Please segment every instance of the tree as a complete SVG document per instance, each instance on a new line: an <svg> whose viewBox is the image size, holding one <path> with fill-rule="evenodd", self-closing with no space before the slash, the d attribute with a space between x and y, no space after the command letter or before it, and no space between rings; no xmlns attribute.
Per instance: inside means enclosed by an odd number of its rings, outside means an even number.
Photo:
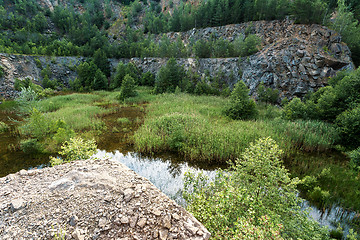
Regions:
<svg viewBox="0 0 360 240"><path fill-rule="evenodd" d="M158 93L170 92L174 92L176 88L181 82L184 76L184 70L182 67L178 66L176 61L174 58L170 58L165 67L162 67L159 71L156 79L155 86L155 92Z"/></svg>
<svg viewBox="0 0 360 240"><path fill-rule="evenodd" d="M233 90L230 96L230 100L229 104L225 107L224 111L225 115L226 115L233 119L237 120L241 119L242 120L249 119L255 117L257 113L255 101L249 98L249 90L243 81L238 81L235 85Z"/></svg>
<svg viewBox="0 0 360 240"><path fill-rule="evenodd" d="M116 88L121 87L122 82L124 77L125 77L126 73L126 66L123 62L119 62L118 66L117 66L115 74L112 80L111 87L111 88L115 89Z"/></svg>
<svg viewBox="0 0 360 240"><path fill-rule="evenodd" d="M99 69L98 68L95 74L92 86L92 89L96 90L100 90L108 88L107 87L107 79L103 72Z"/></svg>
<svg viewBox="0 0 360 240"><path fill-rule="evenodd" d="M110 62L109 62L105 53L102 49L97 49L99 50L96 50L93 57L93 61L96 66L108 77L110 77Z"/></svg>
<svg viewBox="0 0 360 240"><path fill-rule="evenodd" d="M128 74L124 77L121 87L120 92L118 96L118 99L122 101L126 99L127 98L136 96L137 94L135 90L135 82L133 78Z"/></svg>
<svg viewBox="0 0 360 240"><path fill-rule="evenodd" d="M204 175L196 175L189 173L185 174L184 197L188 204L187 208L212 234L215 239L283 239L327 239L327 230L308 217L305 211L300 208L301 199L297 195L297 187L298 179L292 178L283 165L281 159L282 152L276 142L268 137L252 143L230 167L230 169L219 172L213 181L209 181Z"/></svg>

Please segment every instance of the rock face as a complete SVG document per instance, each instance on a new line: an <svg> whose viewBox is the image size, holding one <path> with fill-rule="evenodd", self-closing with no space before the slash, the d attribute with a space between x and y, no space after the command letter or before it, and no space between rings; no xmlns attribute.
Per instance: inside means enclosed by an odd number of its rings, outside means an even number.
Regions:
<svg viewBox="0 0 360 240"><path fill-rule="evenodd" d="M193 216L162 193L146 179L138 175L120 163L109 160L85 160L59 166L37 170L22 170L16 174L12 174L0 179L0 239L52 239L56 234L65 235L65 239L209 239L210 233Z"/></svg>
<svg viewBox="0 0 360 240"><path fill-rule="evenodd" d="M334 76L338 71L346 69L354 69L349 48L341 41L341 37L335 32L319 25L304 25L294 24L290 21L262 21L201 29L194 29L190 31L181 33L167 33L168 38L175 41L179 37L187 44L202 38L207 40L211 37L222 38L232 41L238 37L243 37L247 33L257 34L262 40L263 48L257 54L240 59L236 58L222 58L202 59L190 58L177 60L179 64L184 65L185 69L191 69L201 75L208 73L213 77L221 71L225 74L225 80L231 87L237 81L242 79L250 89L251 95L256 95L256 89L261 82L268 87L279 89L282 97L291 98L295 96L301 97L310 91L314 91L326 85L329 77ZM37 82L41 79L40 70L35 61L40 62L44 69L48 64L53 74L51 78L61 80L65 86L76 77L75 66L86 59L82 58L70 57L40 57L0 54L0 64L5 70L5 76L0 79L0 95L12 98L15 94L13 90L13 83L15 78L23 78L27 76ZM114 69L120 60L125 63L132 61L143 71L149 71L156 73L166 63L167 59L155 58L133 58L131 59L111 59L110 61ZM156 40L160 41L161 35Z"/></svg>

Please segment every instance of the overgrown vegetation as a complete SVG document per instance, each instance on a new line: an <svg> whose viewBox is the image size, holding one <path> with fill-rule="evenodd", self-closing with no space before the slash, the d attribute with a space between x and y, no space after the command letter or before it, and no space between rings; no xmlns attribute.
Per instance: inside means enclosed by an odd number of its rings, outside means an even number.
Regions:
<svg viewBox="0 0 360 240"><path fill-rule="evenodd" d="M228 171L219 171L214 180L210 181L202 174L196 176L190 173L186 175L184 191L184 196L188 204L187 209L206 226L215 239L293 239L297 238L306 239L323 239L328 238L326 229L320 228L317 223L309 219L304 211L300 209L299 204L301 200L297 195L296 186L298 182L297 178L291 179L288 172L282 165L280 158L282 153L275 141L269 138L263 138L248 146Z"/></svg>

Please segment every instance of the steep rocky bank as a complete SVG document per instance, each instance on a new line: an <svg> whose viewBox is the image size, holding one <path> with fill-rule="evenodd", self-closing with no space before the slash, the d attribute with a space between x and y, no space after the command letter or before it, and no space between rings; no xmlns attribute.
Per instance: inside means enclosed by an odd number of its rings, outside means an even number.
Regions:
<svg viewBox="0 0 360 240"><path fill-rule="evenodd" d="M120 163L110 160L85 160L59 166L37 170L22 170L16 174L12 174L0 179L0 239L52 239L55 234L65 231L66 239L182 239L208 239L210 235L203 225L196 220L193 216L162 193L146 179L138 175Z"/></svg>
<svg viewBox="0 0 360 240"><path fill-rule="evenodd" d="M308 91L314 91L326 85L329 77L333 76L339 71L346 69L354 69L349 48L341 41L341 37L335 32L325 27L317 25L301 25L286 21L264 21L193 30L181 33L168 33L167 37L173 40L180 37L185 44L202 38L206 39L211 37L222 38L232 41L237 37L242 37L247 33L253 33L261 37L263 48L256 54L242 59L234 58L223 58L201 59L194 58L178 59L179 64L184 65L185 69L191 69L201 75L208 72L212 77L220 71L225 73L226 80L231 87L238 80L242 79L250 89L251 94L255 95L257 86L262 82L268 87L279 89L282 97L304 96ZM41 83L40 68L49 65L53 75L49 78L60 80L65 86L76 77L75 66L86 59L79 57L42 57L0 54L0 65L5 69L5 75L0 80L0 95L7 98L14 97L13 84L15 78L22 78L29 77L36 82ZM127 62L132 61L143 71L150 71L155 73L166 63L167 59L155 58L133 58L131 59L110 59L111 65L115 68L119 61Z"/></svg>

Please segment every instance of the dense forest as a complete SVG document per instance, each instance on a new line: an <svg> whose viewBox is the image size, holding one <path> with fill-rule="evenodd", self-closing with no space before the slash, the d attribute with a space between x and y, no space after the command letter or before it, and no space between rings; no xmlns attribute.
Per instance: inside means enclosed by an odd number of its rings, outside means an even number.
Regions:
<svg viewBox="0 0 360 240"><path fill-rule="evenodd" d="M357 40L359 36L359 28L360 8L355 0L344 1L308 0L263 0L259 1L249 0L216 0L203 1L197 4L181 1L179 5L170 4L163 9L159 1L117 1L113 2L96 0L79 2L83 7L79 9L74 7L75 3L64 6L56 6L52 12L49 8L40 6L36 0L26 1L16 1L2 0L0 8L0 51L10 53L32 54L54 56L83 56L92 57L99 48L109 58L121 58L150 56L171 57L182 57L187 56L192 52L192 48L205 43L193 43L185 49L179 42L176 47L165 41L155 42L153 36L145 33L159 34L171 31L186 31L191 29L261 20L283 19L289 17L300 23L310 24L315 23L329 26L340 33L345 41L352 50L354 62L359 63L360 44ZM240 54L230 50L234 47L225 42L225 50L219 54L209 53L196 55L200 57L236 56ZM123 32L120 36L109 34L112 27L119 21L120 17L123 18ZM213 42L207 44L216 45L222 44ZM113 11L115 4L117 7L118 11ZM175 52L172 48L181 49ZM230 49L226 53L226 48Z"/></svg>

